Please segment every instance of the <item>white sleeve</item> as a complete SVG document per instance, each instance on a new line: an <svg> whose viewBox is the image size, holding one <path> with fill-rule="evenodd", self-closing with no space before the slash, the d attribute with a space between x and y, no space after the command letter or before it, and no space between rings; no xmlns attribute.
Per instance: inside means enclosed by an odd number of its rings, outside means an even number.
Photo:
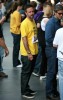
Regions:
<svg viewBox="0 0 63 100"><path fill-rule="evenodd" d="M41 28L44 32L45 30L45 24L43 19L41 22Z"/></svg>
<svg viewBox="0 0 63 100"><path fill-rule="evenodd" d="M57 30L53 41L54 46L55 45L58 45L59 40L58 39L59 35Z"/></svg>
<svg viewBox="0 0 63 100"><path fill-rule="evenodd" d="M41 28L44 32L45 31L45 27L47 22L48 22L49 19L47 18L43 18L41 22Z"/></svg>

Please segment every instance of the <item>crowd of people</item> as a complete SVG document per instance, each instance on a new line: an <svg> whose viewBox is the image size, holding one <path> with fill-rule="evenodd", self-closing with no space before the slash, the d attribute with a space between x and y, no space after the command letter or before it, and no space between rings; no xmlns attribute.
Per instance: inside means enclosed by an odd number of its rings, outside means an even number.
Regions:
<svg viewBox="0 0 63 100"><path fill-rule="evenodd" d="M4 52L5 50L5 55L6 57L9 53L9 51L5 43L2 26L5 21L8 21L8 17L10 20L10 31L13 38L13 51L12 55L13 67L15 68L22 65L21 72L21 95L26 98L34 98L36 93L36 91L34 91L30 88L29 81L31 77L32 74L40 77L40 80L44 80L42 79L46 78L46 99L49 100L56 100L59 98L62 100L63 96L63 67L63 34L62 36L63 28L63 0L37 0L40 2L38 3L34 2L36 1L22 0L0 0L0 77L4 78L9 76L7 75L3 72L2 63ZM57 73L59 76L59 90L57 90ZM19 59L19 52L21 56L21 59Z"/></svg>

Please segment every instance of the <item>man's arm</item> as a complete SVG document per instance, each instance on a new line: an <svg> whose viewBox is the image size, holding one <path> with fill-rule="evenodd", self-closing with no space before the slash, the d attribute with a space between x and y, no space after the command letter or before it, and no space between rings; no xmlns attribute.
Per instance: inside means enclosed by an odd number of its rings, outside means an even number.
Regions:
<svg viewBox="0 0 63 100"><path fill-rule="evenodd" d="M0 18L0 24L3 24L6 19L6 17L4 15L1 20Z"/></svg>
<svg viewBox="0 0 63 100"><path fill-rule="evenodd" d="M30 51L28 44L27 37L25 36L26 37L22 37L23 43L28 55L29 60L32 60L33 58L33 57Z"/></svg>
<svg viewBox="0 0 63 100"><path fill-rule="evenodd" d="M5 51L5 55L6 57L9 53L8 49L3 38L1 37L3 37L1 27L0 28L0 47L1 45L4 49ZM0 24L3 24L6 18L4 15L0 21Z"/></svg>
<svg viewBox="0 0 63 100"><path fill-rule="evenodd" d="M54 25L51 21L48 21L45 28L45 40L49 45L53 45L52 44L54 37L55 32Z"/></svg>
<svg viewBox="0 0 63 100"><path fill-rule="evenodd" d="M4 38L0 38L0 47L1 45L4 49L5 51L5 55L6 57L9 53L8 49L3 39Z"/></svg>

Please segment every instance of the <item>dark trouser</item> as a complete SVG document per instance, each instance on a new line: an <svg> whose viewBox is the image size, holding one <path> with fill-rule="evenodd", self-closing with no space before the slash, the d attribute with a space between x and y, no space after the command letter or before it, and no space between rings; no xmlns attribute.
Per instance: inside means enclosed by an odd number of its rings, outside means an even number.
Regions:
<svg viewBox="0 0 63 100"><path fill-rule="evenodd" d="M42 58L40 70L40 76L44 76L47 71L47 60L45 52L45 46L41 46L41 49L42 53L41 51L42 57Z"/></svg>
<svg viewBox="0 0 63 100"><path fill-rule="evenodd" d="M34 69L36 59L37 55L35 55L34 54L33 59L34 60L30 61L27 56L21 56L21 60L23 65L21 75L21 93L24 94L27 92L30 87L29 86L29 81L32 73Z"/></svg>
<svg viewBox="0 0 63 100"><path fill-rule="evenodd" d="M15 67L20 64L20 62L18 58L19 58L19 56L20 44L21 35L19 35L21 34L17 35L13 33L11 33L13 37L13 67Z"/></svg>
<svg viewBox="0 0 63 100"><path fill-rule="evenodd" d="M56 59L57 61L56 56L56 49L55 49L52 47L46 46L46 50L47 62L47 71L46 84L46 95L48 95L52 94L57 91L57 79L56 81L57 68L59 66L56 66L56 62L57 64Z"/></svg>

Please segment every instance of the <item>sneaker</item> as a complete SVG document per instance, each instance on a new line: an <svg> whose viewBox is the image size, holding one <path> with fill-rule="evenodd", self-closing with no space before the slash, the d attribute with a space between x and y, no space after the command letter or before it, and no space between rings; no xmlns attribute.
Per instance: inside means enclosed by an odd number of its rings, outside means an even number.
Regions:
<svg viewBox="0 0 63 100"><path fill-rule="evenodd" d="M35 96L28 92L26 94L22 95L24 97L30 99L34 98Z"/></svg>
<svg viewBox="0 0 63 100"><path fill-rule="evenodd" d="M47 77L45 76L40 76L40 80L45 79Z"/></svg>
<svg viewBox="0 0 63 100"><path fill-rule="evenodd" d="M3 72L0 72L0 78L7 78L9 76Z"/></svg>
<svg viewBox="0 0 63 100"><path fill-rule="evenodd" d="M36 94L37 92L30 89L27 91L32 94Z"/></svg>
<svg viewBox="0 0 63 100"><path fill-rule="evenodd" d="M53 95L56 97L60 97L60 95L58 91L54 91Z"/></svg>
<svg viewBox="0 0 63 100"><path fill-rule="evenodd" d="M51 95L47 95L46 98L48 100L58 100L58 96L57 98L54 94L49 94Z"/></svg>
<svg viewBox="0 0 63 100"><path fill-rule="evenodd" d="M21 68L22 66L22 64L18 65L15 67Z"/></svg>
<svg viewBox="0 0 63 100"><path fill-rule="evenodd" d="M34 72L32 73L33 75L38 77L39 75L40 74Z"/></svg>

